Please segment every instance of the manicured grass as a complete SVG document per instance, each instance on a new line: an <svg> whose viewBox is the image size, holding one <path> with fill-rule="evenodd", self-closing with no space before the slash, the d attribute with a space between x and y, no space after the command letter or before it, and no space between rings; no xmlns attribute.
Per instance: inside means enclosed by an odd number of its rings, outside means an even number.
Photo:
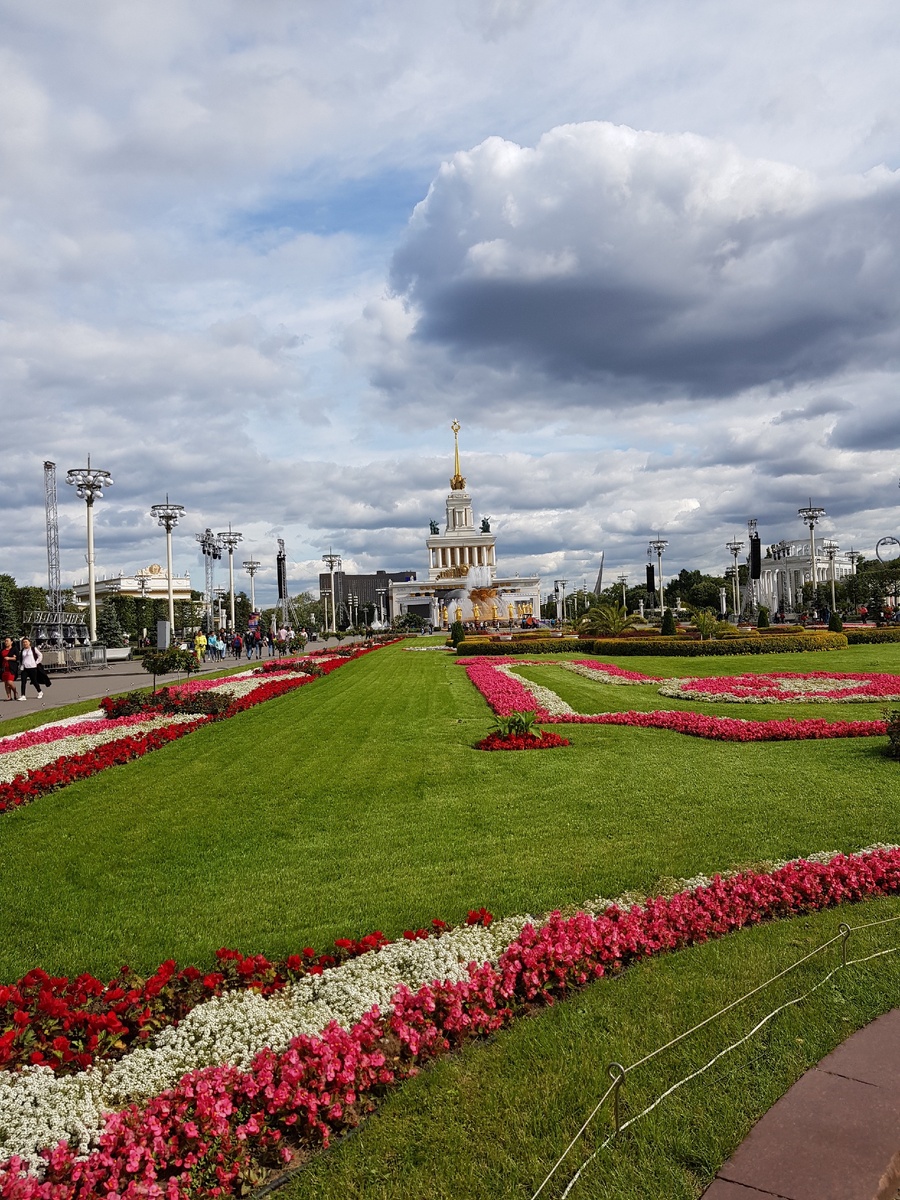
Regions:
<svg viewBox="0 0 900 1200"><path fill-rule="evenodd" d="M482 903L499 914L542 910L628 889L647 890L659 876L687 876L750 861L897 840L897 766L881 754L880 738L750 745L709 742L667 732L605 727L571 727L572 748L545 753L485 754L471 749L492 723L487 707L456 663L437 654L411 654L392 647L349 665L333 675L147 756L51 795L0 820L0 851L7 866L0 883L0 978L9 979L37 963L55 971L113 972L124 960L143 970L172 955L183 961L207 960L222 943L275 955L379 927L392 937L437 915L456 921ZM638 689L618 688L619 703Z"/></svg>
<svg viewBox="0 0 900 1200"><path fill-rule="evenodd" d="M277 955L379 927L391 937L438 915L456 922L481 904L498 914L542 911L628 890L651 891L655 881L822 850L852 850L876 841L898 842L898 764L883 756L884 739L735 744L621 727L567 726L570 749L543 753L485 754L471 748L492 724L488 707L450 656L407 653L398 647L383 649L287 695L0 818L0 981L40 964L51 971L113 973L124 960L145 971L164 959L205 962L221 944ZM391 1098L358 1137L318 1161L291 1186L295 1197L528 1196L605 1086L608 1060L630 1061L740 992L848 919L900 910L898 899L753 930L631 970L426 1072ZM713 1084L691 1085L587 1174L578 1194L632 1200L695 1196L753 1121L801 1071L857 1026L897 1002L897 967L890 957L843 979L730 1060ZM607 687L543 664L522 671L558 690L577 708L627 707L685 707L737 716L871 716L873 705L680 705L642 687ZM662 675L825 670L900 671L900 646L772 658L618 660L627 669ZM660 1090L663 1072L629 1082L629 1104ZM673 1070L701 1060L708 1041L675 1056Z"/></svg>
<svg viewBox="0 0 900 1200"><path fill-rule="evenodd" d="M900 914L900 900L892 898L744 931L721 940L646 962L613 979L603 980L568 1001L437 1064L393 1094L356 1134L310 1163L283 1192L287 1200L453 1200L460 1196L488 1200L528 1200L610 1084L606 1069L613 1060L629 1066L833 936L841 919L853 924ZM786 1010L747 1043L674 1094L594 1160L577 1183L571 1200L695 1200L756 1120L803 1073L857 1028L896 1005L900 988L900 956L894 955L843 971L799 1007ZM636 1114L669 1087L711 1059L779 1005L811 988L839 960L833 949L627 1077L622 1099L623 1121ZM612 1130L609 1104L542 1195L556 1200L580 1165ZM857 935L853 958L897 943L896 926Z"/></svg>

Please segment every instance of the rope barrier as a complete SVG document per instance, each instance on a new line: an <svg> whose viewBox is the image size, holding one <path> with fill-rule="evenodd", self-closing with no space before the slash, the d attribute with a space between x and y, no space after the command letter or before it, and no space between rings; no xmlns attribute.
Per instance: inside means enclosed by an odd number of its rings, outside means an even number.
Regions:
<svg viewBox="0 0 900 1200"><path fill-rule="evenodd" d="M569 1181L560 1198L567 1200L585 1169L627 1129L645 1117L667 1098L684 1085L703 1074L724 1057L747 1042L779 1014L804 1002L837 974L850 966L867 962L900 951L900 945L847 960L847 945L851 934L900 921L900 915L851 926L841 922L838 933L769 978L696 1024L626 1067L619 1063L611 1063L608 1068L612 1082L530 1199L537 1200L612 1094L613 1098L613 1130L582 1164ZM640 1112L622 1123L620 1119L620 1092L629 1074L737 1007L819 955L837 942L841 943L841 958L839 964L830 970L802 995L791 998L769 1012L748 1032L717 1053L707 1062L670 1086Z"/></svg>

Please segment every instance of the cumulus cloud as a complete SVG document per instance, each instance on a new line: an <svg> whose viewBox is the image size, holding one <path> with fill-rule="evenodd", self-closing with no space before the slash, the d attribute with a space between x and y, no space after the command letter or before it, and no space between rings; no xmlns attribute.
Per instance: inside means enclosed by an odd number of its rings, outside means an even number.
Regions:
<svg viewBox="0 0 900 1200"><path fill-rule="evenodd" d="M732 145L692 135L665 135L594 122L551 129L532 149L494 137L446 162L415 212L392 266L393 288L416 319L411 342L501 370L524 363L547 382L590 382L584 404L619 405L618 382L649 384L658 394L730 397L751 387L823 379L855 366L882 367L898 359L900 303L893 283L900 266L900 174L880 169L852 178L822 180L797 167L742 156Z"/></svg>

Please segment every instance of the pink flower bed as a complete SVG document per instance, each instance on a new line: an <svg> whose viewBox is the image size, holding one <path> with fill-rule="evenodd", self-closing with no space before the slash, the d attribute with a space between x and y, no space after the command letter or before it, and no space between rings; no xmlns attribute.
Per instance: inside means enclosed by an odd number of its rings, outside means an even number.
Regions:
<svg viewBox="0 0 900 1200"><path fill-rule="evenodd" d="M661 729L714 740L745 742L756 741L808 740L886 735L888 722L881 720L840 721L831 722L821 718L750 721L734 718L709 716L687 712L663 711L649 712L629 711L625 712L545 718L550 722L586 724L619 725Z"/></svg>
<svg viewBox="0 0 900 1200"><path fill-rule="evenodd" d="M613 905L597 917L583 912L567 918L555 912L540 929L528 924L494 965L470 963L467 979L456 983L435 981L415 992L401 985L384 1015L375 1005L350 1031L332 1023L319 1037L299 1036L281 1053L263 1049L246 1072L228 1066L192 1071L174 1088L148 1102L108 1116L98 1149L79 1157L66 1142L47 1152L44 1179L27 1174L18 1158L0 1165L0 1200L86 1200L97 1196L191 1200L242 1194L248 1182L294 1160L298 1150L328 1145L331 1138L358 1123L387 1088L414 1073L421 1065L476 1036L493 1032L536 1004L550 1004L591 982L649 956L693 945L763 921L819 911L835 905L900 892L900 851L892 849L836 857L827 863L795 861L769 873L741 873L667 898L657 897L627 911Z"/></svg>
<svg viewBox="0 0 900 1200"><path fill-rule="evenodd" d="M517 661L509 658L463 660L468 677L485 698L494 712L501 716L517 711L536 710L538 720L544 723L564 723L631 726L662 729L708 739L745 742L879 736L887 733L887 724L885 720L831 721L821 718L749 721L736 718L709 716L687 712L660 711L648 712L629 711L612 713L551 715L545 707L537 706L533 695L525 683L511 678L495 668Z"/></svg>
<svg viewBox="0 0 900 1200"><path fill-rule="evenodd" d="M802 674L774 673L672 680L664 693L691 699L718 699L734 702L808 702L900 701L900 678L892 674L811 672Z"/></svg>

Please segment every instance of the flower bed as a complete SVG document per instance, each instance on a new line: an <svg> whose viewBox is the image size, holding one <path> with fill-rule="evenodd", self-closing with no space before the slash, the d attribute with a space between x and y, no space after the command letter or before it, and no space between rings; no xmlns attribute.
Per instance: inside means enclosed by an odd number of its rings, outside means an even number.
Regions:
<svg viewBox="0 0 900 1200"><path fill-rule="evenodd" d="M548 689L514 675L510 663L476 659L464 663L468 677L485 698L494 712L501 716L523 709L535 709L537 719L541 722L631 726L661 729L710 739L741 742L795 740L877 736L886 734L888 724L883 720L849 721L831 721L821 718L751 721L735 718L711 716L688 712L662 710L650 712L631 711L595 714L579 714Z"/></svg>
<svg viewBox="0 0 900 1200"><path fill-rule="evenodd" d="M558 748L570 745L569 740L549 731L543 731L537 734L514 734L504 735L495 731L477 743L475 748L481 750L492 751L537 750Z"/></svg>
<svg viewBox="0 0 900 1200"><path fill-rule="evenodd" d="M155 709L169 702L159 698L137 712L111 719L76 719L0 740L0 814L76 781L139 757L211 721L223 719L312 682L316 676L303 672L299 658L292 668L274 674L243 671L238 675L215 679L195 680L164 690L176 711L163 714ZM194 697L206 691L227 697L228 704L201 706L221 710L199 715L178 711L180 699ZM327 674L352 659L346 656L317 662L318 674ZM374 651L378 646L356 648L353 659ZM119 712L119 702L105 697L109 711Z"/></svg>
<svg viewBox="0 0 900 1200"><path fill-rule="evenodd" d="M892 701L900 700L900 676L885 674L835 674L822 672L803 674L778 673L701 678L670 679L658 689L660 695L674 698L731 703L804 703Z"/></svg>
<svg viewBox="0 0 900 1200"><path fill-rule="evenodd" d="M317 1034L294 1035L283 1048L263 1047L246 1066L224 1061L190 1071L164 1092L106 1115L89 1148L73 1140L46 1143L36 1175L26 1157L13 1156L0 1167L1 1200L84 1200L97 1195L154 1196L171 1200L239 1194L306 1148L329 1144L331 1137L357 1124L387 1088L412 1074L420 1065L474 1037L497 1030L521 1014L652 955L696 944L763 921L818 911L835 905L900 892L900 849L880 848L821 861L796 860L769 871L720 876L668 897L659 896L627 908L612 904L598 914L584 911L568 917L553 912L542 924L522 917L500 932L499 923L475 931L481 948L493 942L494 954L474 957L459 969L424 983L398 983L387 1003L370 991L370 1004L348 1027L332 1020ZM409 940L407 949L441 947L442 938ZM20 1105L18 1112L36 1122L39 1114ZM255 1002L272 1007L281 1001L277 996ZM357 961L377 961L390 947Z"/></svg>

